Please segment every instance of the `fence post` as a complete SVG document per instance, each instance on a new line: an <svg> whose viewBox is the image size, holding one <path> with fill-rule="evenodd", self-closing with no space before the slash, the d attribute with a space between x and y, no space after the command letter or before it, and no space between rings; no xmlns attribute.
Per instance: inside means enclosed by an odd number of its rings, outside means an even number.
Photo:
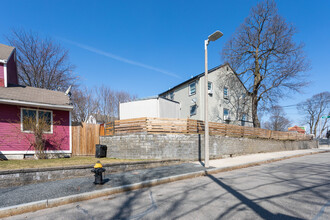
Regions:
<svg viewBox="0 0 330 220"><path fill-rule="evenodd" d="M104 130L104 124L100 124L100 131L99 135L102 136L106 135L103 133L105 133Z"/></svg>

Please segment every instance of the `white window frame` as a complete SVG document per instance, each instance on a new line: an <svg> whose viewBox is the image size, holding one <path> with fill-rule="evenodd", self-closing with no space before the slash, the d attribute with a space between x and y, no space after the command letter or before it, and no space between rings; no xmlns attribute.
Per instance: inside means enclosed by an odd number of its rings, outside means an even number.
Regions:
<svg viewBox="0 0 330 220"><path fill-rule="evenodd" d="M223 95L224 99L228 99L229 95L229 88L225 86L223 90ZM225 89L227 93L225 96Z"/></svg>
<svg viewBox="0 0 330 220"><path fill-rule="evenodd" d="M230 113L229 109L225 108L223 110L223 120L225 121L229 121L230 119ZM225 110L227 110L228 114L225 114ZM227 116L226 118L224 117Z"/></svg>
<svg viewBox="0 0 330 220"><path fill-rule="evenodd" d="M23 110L31 110L36 111L36 123L38 123L39 117L39 111L48 112L52 113L51 114L51 121L50 132L43 132L46 134L53 134L53 111L49 110L40 109L28 108L21 108L21 132L26 133L33 133L32 131L24 130L23 129Z"/></svg>
<svg viewBox="0 0 330 220"><path fill-rule="evenodd" d="M188 85L188 87L189 93L188 91L189 95L189 96L197 94L196 93L196 81L193 82ZM191 91L191 85L194 84L195 84L195 90L193 94Z"/></svg>
<svg viewBox="0 0 330 220"><path fill-rule="evenodd" d="M197 106L195 103L195 105L191 105L190 108L190 116L193 116L197 114ZM195 111L193 115L192 113L192 108L195 106Z"/></svg>

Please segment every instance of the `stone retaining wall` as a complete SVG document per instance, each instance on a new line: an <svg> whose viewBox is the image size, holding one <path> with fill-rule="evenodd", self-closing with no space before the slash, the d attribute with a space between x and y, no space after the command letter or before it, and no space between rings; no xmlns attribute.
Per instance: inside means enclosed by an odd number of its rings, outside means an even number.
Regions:
<svg viewBox="0 0 330 220"><path fill-rule="evenodd" d="M134 134L130 134L110 136L100 136L100 144L108 145L107 156L112 158L129 159L173 159L196 160L200 160L204 158L204 135L196 134L159 134L135 133ZM267 152L317 148L317 141L283 141L267 139L238 138L222 136L212 136L210 138L210 158L218 158L236 155L240 155Z"/></svg>
<svg viewBox="0 0 330 220"><path fill-rule="evenodd" d="M93 177L94 174L91 171L94 165L86 165L82 166L64 167L48 168L32 169L12 170L0 171L0 188L12 186L27 185L27 184L43 182L58 180L62 179L80 177L84 177L88 176ZM124 163L104 164L102 166L106 169L106 173L111 173L127 171L139 169L143 169L161 166L178 164L182 161L178 160L160 160L158 161L145 161Z"/></svg>

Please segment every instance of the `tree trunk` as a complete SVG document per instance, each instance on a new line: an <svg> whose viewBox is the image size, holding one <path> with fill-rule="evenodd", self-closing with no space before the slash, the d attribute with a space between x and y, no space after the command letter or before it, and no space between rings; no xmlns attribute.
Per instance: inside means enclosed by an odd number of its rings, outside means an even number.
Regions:
<svg viewBox="0 0 330 220"><path fill-rule="evenodd" d="M259 128L260 128L260 123L258 117L257 111L258 107L258 102L257 97L253 95L252 98L252 112L253 126Z"/></svg>
<svg viewBox="0 0 330 220"><path fill-rule="evenodd" d="M258 48L256 49L255 58L255 63L254 78L254 82L252 96L252 113L253 123L254 127L260 128L260 124L257 113L258 113L258 91L261 81L261 76L259 66L258 54L259 54Z"/></svg>

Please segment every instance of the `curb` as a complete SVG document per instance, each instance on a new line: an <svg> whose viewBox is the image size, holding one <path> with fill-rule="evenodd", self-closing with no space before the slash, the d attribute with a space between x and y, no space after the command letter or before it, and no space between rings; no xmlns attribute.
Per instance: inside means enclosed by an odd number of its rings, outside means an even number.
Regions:
<svg viewBox="0 0 330 220"><path fill-rule="evenodd" d="M223 172L265 164L279 161L287 159L299 157L316 154L330 152L330 150L324 150L319 152L312 152L294 155L292 156L285 156L274 159L269 159L256 162L252 162L239 165L230 166L222 168L215 168L207 170L194 172L178 175L151 180L144 181L142 182L118 187L110 188L89 192L74 195L58 198L48 200L44 200L23 204L8 207L0 208L0 218L31 212L43 209L55 207L68 204L96 198L106 196L113 194L145 188L186 179L189 179L218 173Z"/></svg>

